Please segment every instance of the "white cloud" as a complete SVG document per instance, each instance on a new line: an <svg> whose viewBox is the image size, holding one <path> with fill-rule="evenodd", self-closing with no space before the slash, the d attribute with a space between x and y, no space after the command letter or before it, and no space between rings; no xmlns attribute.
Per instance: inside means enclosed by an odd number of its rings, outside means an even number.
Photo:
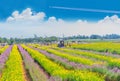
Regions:
<svg viewBox="0 0 120 81"><path fill-rule="evenodd" d="M57 17L51 16L53 17L49 17L48 20L49 23L52 23L55 22L53 23L58 22L56 18Z"/></svg>
<svg viewBox="0 0 120 81"><path fill-rule="evenodd" d="M57 18L53 16L48 18L48 20L44 21L43 21L45 17L45 13L43 12L33 13L30 8L26 8L21 14L19 11L15 11L11 14L13 15L6 20L10 22L12 21L14 23L3 22L5 23L0 23L0 36L5 37L30 37L34 35L35 34L39 36L57 36L62 36L64 34L66 36L75 35L79 34L83 35L100 34L98 35L110 34L114 33L115 34L120 34L120 18L116 15L110 16L112 17L107 16L103 19L93 23L89 22L86 20L81 20L81 19L74 21L69 22L62 19L57 19ZM26 22L31 21L33 22L28 23ZM21 21L24 21L24 23L19 22ZM43 22L40 22L41 21Z"/></svg>
<svg viewBox="0 0 120 81"><path fill-rule="evenodd" d="M111 23L115 24L113 23L120 24L120 18L116 15L114 15L110 17L108 16L107 16L102 20L99 21L99 23Z"/></svg>
<svg viewBox="0 0 120 81"><path fill-rule="evenodd" d="M37 21L44 20L45 16L46 16L44 12L33 13L30 8L28 8L24 10L23 9L22 13L19 13L19 11L15 11L11 14L13 15L9 17L7 19L8 22L15 21Z"/></svg>

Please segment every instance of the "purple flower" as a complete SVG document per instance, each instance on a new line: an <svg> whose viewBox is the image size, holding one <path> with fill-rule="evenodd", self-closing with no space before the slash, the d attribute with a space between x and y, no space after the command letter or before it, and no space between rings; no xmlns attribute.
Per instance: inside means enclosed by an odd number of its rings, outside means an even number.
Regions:
<svg viewBox="0 0 120 81"><path fill-rule="evenodd" d="M12 48L12 45L10 45L0 56L0 73L3 68L5 64L7 59L8 59L10 52Z"/></svg>

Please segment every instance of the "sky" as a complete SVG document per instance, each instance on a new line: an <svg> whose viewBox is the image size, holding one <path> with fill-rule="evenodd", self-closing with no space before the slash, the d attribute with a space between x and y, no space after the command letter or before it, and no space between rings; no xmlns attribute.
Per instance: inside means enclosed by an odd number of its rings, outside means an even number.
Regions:
<svg viewBox="0 0 120 81"><path fill-rule="evenodd" d="M38 36L62 36L63 34L66 36L79 35L83 35L100 34L98 35L110 34L114 33L115 34L120 34L119 29L120 31L120 0L11 0L0 0L0 37L33 37L35 33Z"/></svg>

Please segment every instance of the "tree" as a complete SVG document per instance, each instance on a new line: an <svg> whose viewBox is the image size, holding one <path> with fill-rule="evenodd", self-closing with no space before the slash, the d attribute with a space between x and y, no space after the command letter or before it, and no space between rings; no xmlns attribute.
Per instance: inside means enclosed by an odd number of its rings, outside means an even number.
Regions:
<svg viewBox="0 0 120 81"><path fill-rule="evenodd" d="M91 34L90 39L100 39L102 37L99 35L92 35Z"/></svg>

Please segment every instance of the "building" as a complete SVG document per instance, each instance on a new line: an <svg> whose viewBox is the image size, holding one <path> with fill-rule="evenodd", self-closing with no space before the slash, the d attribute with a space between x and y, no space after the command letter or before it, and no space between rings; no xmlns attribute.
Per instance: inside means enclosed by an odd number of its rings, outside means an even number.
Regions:
<svg viewBox="0 0 120 81"><path fill-rule="evenodd" d="M0 46L5 46L9 44L6 43L0 43Z"/></svg>

